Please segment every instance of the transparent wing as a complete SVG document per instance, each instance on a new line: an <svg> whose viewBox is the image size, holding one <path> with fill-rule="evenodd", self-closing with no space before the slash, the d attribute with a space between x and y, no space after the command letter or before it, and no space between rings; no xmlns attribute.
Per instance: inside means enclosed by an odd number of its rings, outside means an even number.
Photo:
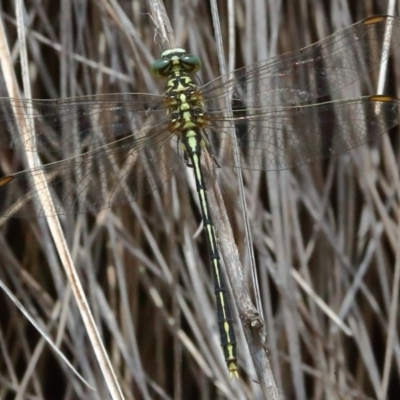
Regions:
<svg viewBox="0 0 400 400"><path fill-rule="evenodd" d="M165 123L167 118L162 96L140 93L129 93L125 94L113 94L51 100L19 100L8 98L0 98L0 146L18 150L35 149L48 155L50 161L71 156L75 150L75 154L124 138L130 135L136 135L136 139L141 139L137 132L145 132L150 125ZM35 127L27 132L24 140L21 136L19 118L28 117Z"/></svg>
<svg viewBox="0 0 400 400"><path fill-rule="evenodd" d="M342 89L357 81L369 75L388 55L400 45L400 21L394 17L378 16L357 23L309 47L234 71L234 79L227 82L221 77L203 87L210 124L206 131L215 156L221 165L232 165L233 141L237 139L242 153L242 167L263 170L280 170L337 154L364 143L386 132L398 123L399 100L388 97L375 96L327 102L325 98L334 99ZM33 216L36 198L30 190L32 179L44 173L49 183L57 214L66 214L93 211L128 202L157 188L165 182L179 160L169 143L171 135L168 131L168 119L162 96L139 93L95 96L48 101L0 99L0 146L16 149L37 148L41 153L43 162L49 163L43 167L15 174L0 180L0 215ZM28 115L35 126L35 132L28 131L23 143L19 131L19 119ZM227 95L233 99L233 117L227 120L223 101ZM37 205L40 216L53 214L46 203ZM44 193L40 183L33 190ZM229 134L233 127L235 138ZM59 162L53 161L71 157Z"/></svg>
<svg viewBox="0 0 400 400"><path fill-rule="evenodd" d="M388 16L376 16L355 24L320 41L303 49L248 66L234 72L235 78L227 82L221 77L211 82L203 87L206 108L211 112L215 110L224 110L225 104L221 101L227 96L233 96L233 109L302 105L317 102L358 80L380 64L390 53L384 49L394 51L400 44L400 19ZM78 153L125 137L151 124L165 122L167 118L162 96L140 93L128 93L53 100L26 100L18 101L7 98L0 98L0 146L16 149L35 149L48 154L48 162L72 156L74 150ZM33 131L28 131L23 144L18 127L18 119L28 114L35 125L35 135ZM391 27L391 35L386 33Z"/></svg>
<svg viewBox="0 0 400 400"><path fill-rule="evenodd" d="M367 97L322 103L310 106L290 107L278 107L266 110L258 109L235 111L233 119L229 121L219 117L217 112L213 116L214 126L207 129L207 134L216 159L222 165L234 166L233 155L233 140L237 140L242 154L241 168L258 170L279 170L291 168L319 159L331 157L358 146L378 137L399 124L400 100L387 96L376 96ZM231 127L235 131L236 138L229 135Z"/></svg>
<svg viewBox="0 0 400 400"><path fill-rule="evenodd" d="M234 71L234 78L224 83L224 77L219 78L205 85L202 90L206 98L205 102L208 109L213 110L226 107L221 101L226 95L233 99L233 108L240 107L253 108L304 105L342 98L341 89L346 88L353 83L360 80L359 84L368 84L368 81L362 79L370 76L369 72L373 70L377 71L380 64L385 59L400 46L400 19L390 16L375 16L352 25L316 43L302 49L275 57Z"/></svg>
<svg viewBox="0 0 400 400"><path fill-rule="evenodd" d="M387 50L393 51L400 46L400 19L388 16L376 16L355 24L303 49L248 66L234 72L235 78L227 82L221 77L202 87L206 99L205 103L207 110L222 110L226 107L222 101L226 96L233 96L233 109L302 105L320 101L365 76L379 65L390 54ZM73 149L79 152L121 139L148 125L151 117L151 124L166 122L166 116L163 96L140 93L128 93L53 100L26 100L18 101L7 98L0 98L0 146L16 149L36 148L41 152L49 153L49 161L70 156ZM35 125L35 133L28 132L23 144L18 127L18 118L28 114ZM52 158L52 153L58 153L57 158Z"/></svg>
<svg viewBox="0 0 400 400"><path fill-rule="evenodd" d="M139 140L133 135L81 155L45 165L41 167L20 172L0 180L0 216L31 217L95 212L105 208L130 202L134 199L145 195L152 191L157 189L170 178L172 171L181 160L172 147L176 145L176 141L167 130L161 130L162 125L154 126L154 133L140 131L139 135L144 137ZM43 174L45 176L55 208L54 213L49 205L50 199L45 195L44 184L42 180L37 183ZM42 196L40 201L36 196L39 192ZM36 186L31 183L36 180Z"/></svg>

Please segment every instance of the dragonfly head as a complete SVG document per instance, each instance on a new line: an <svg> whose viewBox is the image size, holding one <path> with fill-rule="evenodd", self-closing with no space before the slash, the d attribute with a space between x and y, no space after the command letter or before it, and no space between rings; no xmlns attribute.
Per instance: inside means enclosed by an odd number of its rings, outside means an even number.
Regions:
<svg viewBox="0 0 400 400"><path fill-rule="evenodd" d="M199 58L195 55L189 54L184 49L180 48L175 48L164 51L161 55L160 58L155 61L152 66L152 70L153 74L157 77L168 77L172 72L179 71L190 73L195 73L199 70L201 66L201 62Z"/></svg>

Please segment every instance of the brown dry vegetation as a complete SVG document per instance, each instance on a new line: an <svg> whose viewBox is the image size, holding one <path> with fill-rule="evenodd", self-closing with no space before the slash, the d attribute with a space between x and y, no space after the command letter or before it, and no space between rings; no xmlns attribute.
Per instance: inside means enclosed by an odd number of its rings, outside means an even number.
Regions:
<svg viewBox="0 0 400 400"><path fill-rule="evenodd" d="M265 329L265 344L275 382L283 399L399 399L400 347L398 332L396 265L400 270L399 183L399 149L398 128L386 136L330 160L318 161L284 172L244 171L245 193ZM243 331L237 309L232 305L237 333L240 381L229 380L220 348L214 305L213 285L204 236L196 233L201 223L195 189L183 173L135 203L91 214L62 217L62 228L104 344L126 399L253 399L264 398ZM91 391L71 372L4 292L0 290L0 399L107 399L109 393L44 218L27 220L1 219L0 278L96 391ZM24 1L30 84L33 98L52 99L103 93L141 92L160 93L161 86L152 78L149 67L160 52L159 40L146 0L72 0L68 1L28 0ZM371 15L388 13L385 0L354 1L292 0L234 0L234 48L230 46L227 2L217 1L226 58L237 68L283 52L296 50ZM198 78L204 83L220 75L209 1L203 0L164 1L178 47L184 47L201 57L204 67ZM233 169L220 168L218 178L249 291L255 299L249 252L246 246L242 208ZM14 2L3 2L0 11L15 71L22 89L22 72ZM19 154L2 149L0 166L4 175L24 168ZM388 65L386 93L396 95L400 49ZM347 334L327 315L326 308L347 326ZM4 82L7 77L0 75L0 96L9 97ZM220 245L228 240L216 224ZM377 70L370 76L371 87L376 87ZM255 342L253 354L264 350Z"/></svg>

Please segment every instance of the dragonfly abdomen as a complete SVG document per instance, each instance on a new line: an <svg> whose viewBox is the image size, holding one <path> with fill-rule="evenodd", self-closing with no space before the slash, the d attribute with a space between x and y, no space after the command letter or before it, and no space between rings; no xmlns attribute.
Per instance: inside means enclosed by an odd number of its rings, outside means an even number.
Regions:
<svg viewBox="0 0 400 400"><path fill-rule="evenodd" d="M189 130L182 136L182 142L195 173L195 178L205 232L209 251L209 255L214 277L216 299L219 330L224 356L231 376L238 376L237 367L236 340L231 313L229 308L227 295L222 274L219 252L218 252L216 235L213 221L211 216L204 177L201 165L200 159L202 144L201 134L195 130Z"/></svg>

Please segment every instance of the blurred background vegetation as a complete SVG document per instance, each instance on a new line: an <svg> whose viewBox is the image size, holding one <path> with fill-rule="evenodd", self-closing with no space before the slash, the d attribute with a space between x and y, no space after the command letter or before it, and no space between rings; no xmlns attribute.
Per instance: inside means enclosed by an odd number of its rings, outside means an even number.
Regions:
<svg viewBox="0 0 400 400"><path fill-rule="evenodd" d="M275 174L273 187L270 174L245 170L245 188L266 330L266 344L274 377L283 399L399 399L400 352L393 280L399 257L399 145L398 128L379 140L327 161L318 162ZM161 399L258 399L262 396L238 316L234 309L241 380L230 382L222 356L215 314L212 276L204 237L198 232L201 222L195 192L183 174L133 205L103 211L98 214L62 218L62 226L110 358L126 398ZM104 399L110 397L44 220L32 220L0 219L0 279L49 333L64 354L97 391L91 392L60 360L7 296L0 291L0 399ZM151 75L150 64L161 52L146 0L25 0L25 17L32 97L46 99L119 92L161 93L162 87ZM281 53L299 49L364 18L389 12L387 1L315 0L234 0L234 48L229 46L228 2L218 0L226 58L237 68ZM198 77L204 83L220 75L210 5L204 0L164 1L176 38L176 45L200 56L204 65ZM240 203L233 171L222 168L217 172L249 288L253 292ZM17 75L21 75L14 1L2 2L0 12ZM24 168L17 153L1 150L1 170L10 173ZM397 94L398 53L389 63L385 94ZM321 308L322 302L349 327L346 335ZM0 73L0 96L8 97L3 77ZM370 80L376 84L376 70ZM381 390L387 380L387 394Z"/></svg>

